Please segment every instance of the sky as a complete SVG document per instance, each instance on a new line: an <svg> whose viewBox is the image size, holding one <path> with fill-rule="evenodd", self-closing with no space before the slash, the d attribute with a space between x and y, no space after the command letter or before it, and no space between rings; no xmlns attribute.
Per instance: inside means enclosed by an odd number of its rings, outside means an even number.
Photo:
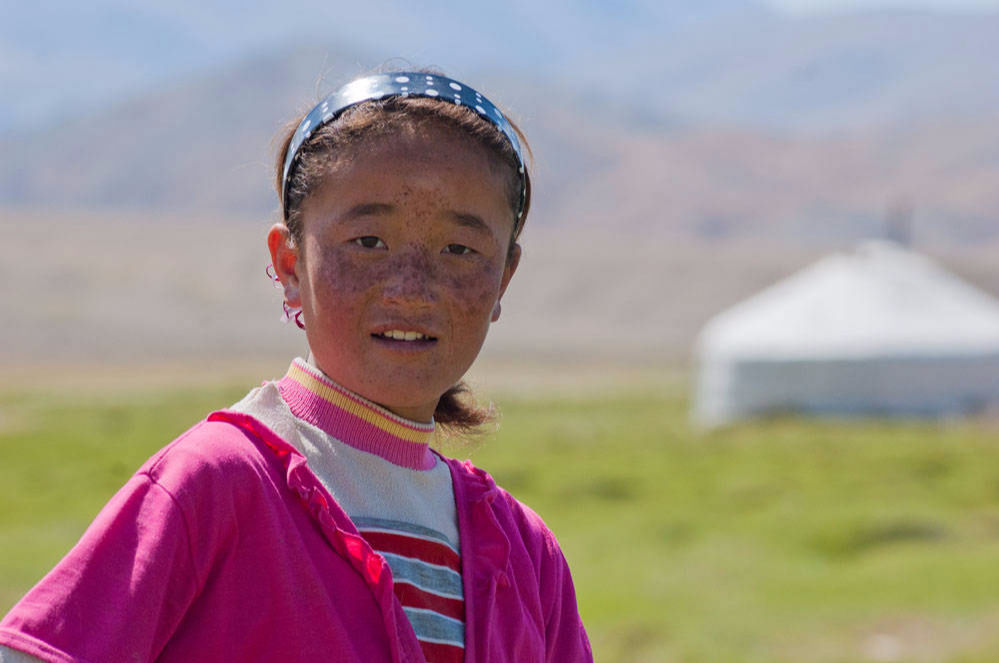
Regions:
<svg viewBox="0 0 999 663"><path fill-rule="evenodd" d="M767 3L775 8L797 14L821 13L858 10L888 8L936 9L951 11L999 11L999 0L767 0Z"/></svg>

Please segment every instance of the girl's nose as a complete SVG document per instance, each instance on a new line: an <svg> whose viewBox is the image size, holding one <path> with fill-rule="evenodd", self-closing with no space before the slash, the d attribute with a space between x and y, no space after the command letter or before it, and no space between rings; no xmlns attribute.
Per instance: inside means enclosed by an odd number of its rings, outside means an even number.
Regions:
<svg viewBox="0 0 999 663"><path fill-rule="evenodd" d="M398 305L415 306L428 306L437 300L436 275L433 262L427 251L422 249L416 249L402 253L389 266L389 272L385 278L382 292L385 300Z"/></svg>

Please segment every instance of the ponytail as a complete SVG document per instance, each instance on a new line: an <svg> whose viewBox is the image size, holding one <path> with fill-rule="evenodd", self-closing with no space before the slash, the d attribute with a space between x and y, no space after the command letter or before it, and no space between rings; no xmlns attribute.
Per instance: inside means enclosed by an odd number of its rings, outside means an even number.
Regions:
<svg viewBox="0 0 999 663"><path fill-rule="evenodd" d="M435 423L443 429L445 433L452 434L466 435L481 432L477 429L495 419L495 411L493 407L482 407L477 404L470 388L465 382L461 381L453 386L440 397L434 415Z"/></svg>

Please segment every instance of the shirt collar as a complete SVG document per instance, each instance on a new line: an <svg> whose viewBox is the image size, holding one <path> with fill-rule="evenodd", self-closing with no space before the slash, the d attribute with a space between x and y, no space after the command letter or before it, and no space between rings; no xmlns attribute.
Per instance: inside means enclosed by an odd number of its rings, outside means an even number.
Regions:
<svg viewBox="0 0 999 663"><path fill-rule="evenodd" d="M392 463L413 469L426 470L436 466L436 457L429 447L434 431L434 423L420 423L405 419L337 384L316 367L301 358L295 358L286 375L277 384L281 394L295 416L314 425L343 443L360 450L375 454Z"/></svg>

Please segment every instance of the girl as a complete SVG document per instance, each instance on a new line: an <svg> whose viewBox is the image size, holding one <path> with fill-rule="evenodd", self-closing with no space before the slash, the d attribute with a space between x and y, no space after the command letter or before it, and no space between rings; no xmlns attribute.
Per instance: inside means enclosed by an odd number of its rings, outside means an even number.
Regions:
<svg viewBox="0 0 999 663"><path fill-rule="evenodd" d="M518 240L528 211L531 189L516 128L484 96L456 81L434 74L401 72L357 79L315 106L283 143L277 177L284 219L270 230L268 240L275 275L284 292L286 314L304 328L311 355L294 361L283 379L264 384L228 410L214 413L151 458L100 513L76 547L0 621L0 661L103 662L121 661L572 662L592 660L565 560L545 524L473 465L441 457L428 447L436 425L464 431L484 422L487 415L467 402L460 380L478 353L520 259Z"/></svg>

